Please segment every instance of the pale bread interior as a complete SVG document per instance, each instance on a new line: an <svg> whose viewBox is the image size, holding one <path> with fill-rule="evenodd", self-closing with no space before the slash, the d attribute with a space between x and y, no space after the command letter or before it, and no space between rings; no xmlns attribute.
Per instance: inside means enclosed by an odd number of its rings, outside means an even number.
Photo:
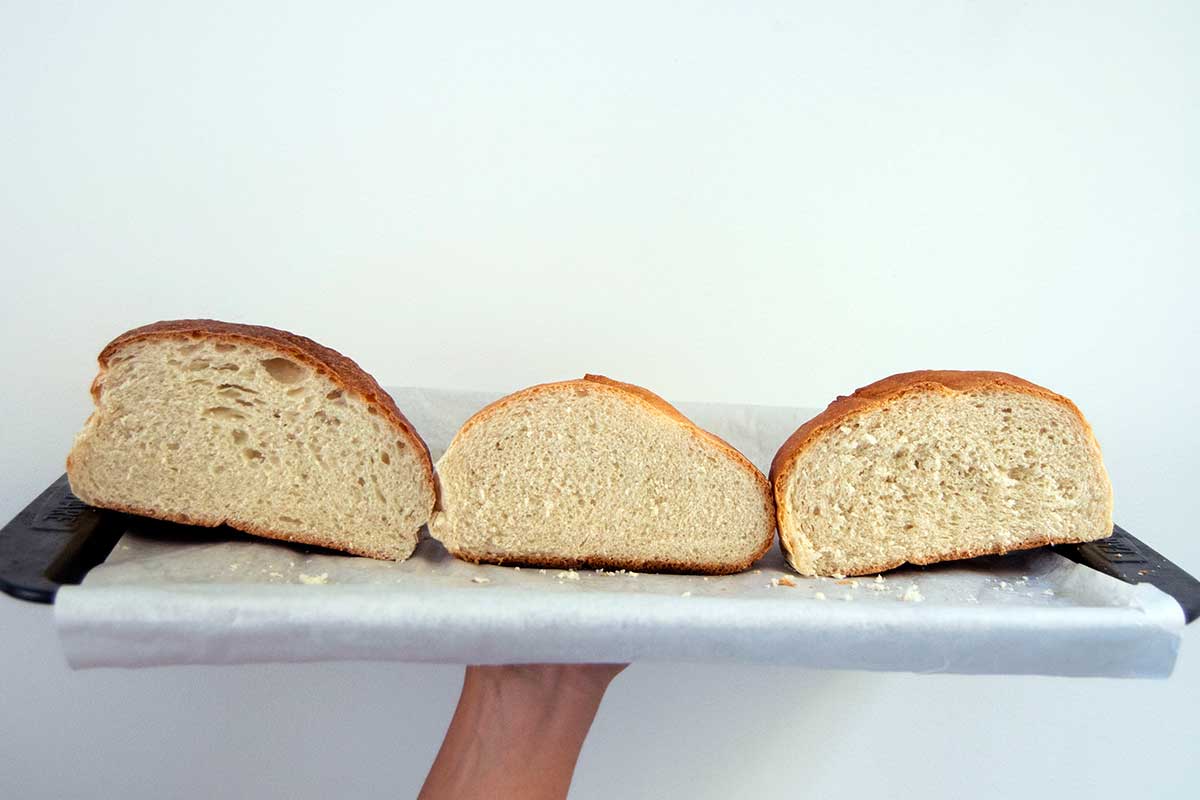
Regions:
<svg viewBox="0 0 1200 800"><path fill-rule="evenodd" d="M434 501L433 487L415 444L362 397L339 386L329 377L276 349L240 340L153 337L124 345L114 353L100 379L98 407L76 439L68 470L72 489L84 502L167 518L186 518L197 524L215 525L224 522L240 529L382 558L405 558L414 550L420 526L427 521Z"/></svg>
<svg viewBox="0 0 1200 800"><path fill-rule="evenodd" d="M803 575L856 575L885 569L903 562L922 564L951 558L1019 549L1054 542L1075 542L1103 538L1111 534L1111 488L1095 441L1077 414L1060 403L1019 392L982 391L970 393L912 392L882 408L859 413L820 435L798 455L783 487L781 536L793 567Z"/></svg>
<svg viewBox="0 0 1200 800"><path fill-rule="evenodd" d="M473 560L576 566L658 567L693 571L731 571L746 567L774 533L771 503L753 468L658 410L620 390L582 380L528 391L498 410L485 412L461 431L437 465L442 495L429 530L457 555Z"/></svg>

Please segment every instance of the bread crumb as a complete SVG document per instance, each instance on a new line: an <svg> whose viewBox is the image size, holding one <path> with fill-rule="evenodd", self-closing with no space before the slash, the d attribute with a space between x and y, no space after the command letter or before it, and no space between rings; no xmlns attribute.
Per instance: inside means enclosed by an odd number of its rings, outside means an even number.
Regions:
<svg viewBox="0 0 1200 800"><path fill-rule="evenodd" d="M1052 589L1047 589L1042 592L1043 595L1048 596L1055 596L1056 592Z"/></svg>
<svg viewBox="0 0 1200 800"><path fill-rule="evenodd" d="M516 565L512 568L516 571L520 571L521 569L520 565Z"/></svg>
<svg viewBox="0 0 1200 800"><path fill-rule="evenodd" d="M778 584L787 587L795 587L796 583L791 579L787 577L782 578L778 579Z"/></svg>
<svg viewBox="0 0 1200 800"><path fill-rule="evenodd" d="M825 594L821 592L816 592L814 595L814 599L821 601L827 600Z"/></svg>
<svg viewBox="0 0 1200 800"><path fill-rule="evenodd" d="M753 574L761 574L762 570L760 569L755 569L754 571L753 569Z"/></svg>
<svg viewBox="0 0 1200 800"><path fill-rule="evenodd" d="M849 602L854 600L854 596L851 594L847 594L840 597L844 601Z"/></svg>
<svg viewBox="0 0 1200 800"><path fill-rule="evenodd" d="M907 602L923 602L924 598L916 584L911 584L902 596L900 600Z"/></svg>
<svg viewBox="0 0 1200 800"><path fill-rule="evenodd" d="M839 585L857 586L859 581L855 579L843 579L835 582Z"/></svg>
<svg viewBox="0 0 1200 800"><path fill-rule="evenodd" d="M319 575L310 575L302 573L298 577L300 583L308 585L327 584L328 582L328 573L322 573ZM272 575L276 575L279 573L272 573Z"/></svg>
<svg viewBox="0 0 1200 800"><path fill-rule="evenodd" d="M490 578L476 576L471 578L472 582L479 584L483 584L490 583Z"/></svg>
<svg viewBox="0 0 1200 800"><path fill-rule="evenodd" d="M542 574L546 574L547 570L545 569L539 569L539 573Z"/></svg>
<svg viewBox="0 0 1200 800"><path fill-rule="evenodd" d="M560 580L565 579L577 581L580 580L579 574L573 570L564 570L557 573L557 576Z"/></svg>
<svg viewBox="0 0 1200 800"><path fill-rule="evenodd" d="M278 578L282 578L283 574L277 571L272 571L270 572L269 573L269 577Z"/></svg>
<svg viewBox="0 0 1200 800"><path fill-rule="evenodd" d="M681 597L689 597L693 595L690 591L686 591L681 594Z"/></svg>
<svg viewBox="0 0 1200 800"><path fill-rule="evenodd" d="M836 580L844 579L846 577L845 574L838 573L834 573L831 577L835 579Z"/></svg>
<svg viewBox="0 0 1200 800"><path fill-rule="evenodd" d="M229 565L230 572L231 571L236 571L239 569L240 565L241 564L235 563Z"/></svg>
<svg viewBox="0 0 1200 800"><path fill-rule="evenodd" d="M873 582L877 584L882 584L886 581L885 580L881 574L877 575Z"/></svg>

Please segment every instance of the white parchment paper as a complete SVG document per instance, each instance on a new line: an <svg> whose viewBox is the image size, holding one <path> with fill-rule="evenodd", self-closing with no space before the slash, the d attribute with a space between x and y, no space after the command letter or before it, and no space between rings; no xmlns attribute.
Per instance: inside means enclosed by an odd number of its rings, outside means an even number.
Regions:
<svg viewBox="0 0 1200 800"><path fill-rule="evenodd" d="M104 565L95 568L79 586L60 589L55 606L57 626L68 662L74 667L131 666L365 659L467 663L679 661L783 663L822 668L933 672L1161 677L1171 673L1184 620L1175 600L1148 585L1131 586L1080 566L1047 549L844 580L800 578L788 569L776 547L746 574L714 577L479 566L452 559L436 541L425 538L412 558L399 564L352 557L248 537L226 529L180 535L178 527L154 526L125 536ZM682 412L739 448L765 472L779 443L815 411L762 406L680 403ZM436 461L462 422L497 394L404 388L390 392L426 440Z"/></svg>

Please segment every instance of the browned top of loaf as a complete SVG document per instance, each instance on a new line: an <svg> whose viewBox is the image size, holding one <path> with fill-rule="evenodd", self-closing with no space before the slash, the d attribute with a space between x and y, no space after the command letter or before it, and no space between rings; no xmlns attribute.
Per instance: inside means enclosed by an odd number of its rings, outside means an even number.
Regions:
<svg viewBox="0 0 1200 800"><path fill-rule="evenodd" d="M927 391L949 394L976 391L1010 391L1033 395L1062 404L1073 411L1089 432L1090 427L1076 406L1068 399L1049 390L1011 374L992 371L920 370L890 376L857 390L851 396L839 396L821 413L799 427L783 444L774 458L770 470L770 481L777 491L781 491L780 478L786 474L800 452L826 430L840 425L847 419L865 412L886 406L898 398L912 392Z"/></svg>
<svg viewBox="0 0 1200 800"><path fill-rule="evenodd" d="M687 428L693 435L712 443L754 476L766 496L773 502L766 478L743 454L723 439L699 427L663 398L643 387L614 380L601 375L585 374L584 378L536 385L498 399L474 414L462 427L455 438L460 436L476 423L488 417L513 403L542 393L555 391L570 387L586 389L601 387L619 392L623 397L635 399L655 411L668 417Z"/></svg>
<svg viewBox="0 0 1200 800"><path fill-rule="evenodd" d="M279 351L286 356L311 367L341 387L360 396L405 435L424 455L423 461L428 481L433 481L432 463L427 445L390 397L371 376L349 358L306 337L270 327L226 322L206 319L160 321L132 329L118 336L101 351L98 358L102 373L107 367L109 358L121 348L131 343L152 338L171 337L197 339L213 339L228 342L247 342ZM97 395L100 386L97 382L93 387L93 396Z"/></svg>

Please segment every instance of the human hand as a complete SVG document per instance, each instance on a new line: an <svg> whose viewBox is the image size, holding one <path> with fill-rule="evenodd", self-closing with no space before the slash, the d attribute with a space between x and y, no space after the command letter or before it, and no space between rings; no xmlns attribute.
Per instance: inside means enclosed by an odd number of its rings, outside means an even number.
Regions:
<svg viewBox="0 0 1200 800"><path fill-rule="evenodd" d="M519 798L531 800L559 800L566 796L580 750L607 687L626 665L600 664L529 664L467 667L461 697L443 743L420 794L420 800L487 798Z"/></svg>

